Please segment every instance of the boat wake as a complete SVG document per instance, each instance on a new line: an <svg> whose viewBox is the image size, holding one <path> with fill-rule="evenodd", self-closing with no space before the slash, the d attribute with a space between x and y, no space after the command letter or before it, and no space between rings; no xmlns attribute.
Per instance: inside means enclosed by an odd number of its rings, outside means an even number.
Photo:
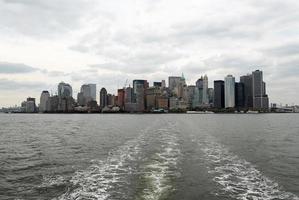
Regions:
<svg viewBox="0 0 299 200"><path fill-rule="evenodd" d="M240 158L232 153L226 148L220 144L216 142L212 141L199 142L199 143L205 156L205 160L209 163L210 169L209 173L214 175L213 180L220 185L223 193L227 195L228 194L231 198L243 200L247 199L258 200L268 200L272 199L283 200L299 200L297 196L291 193L285 191L277 183L265 176L253 165L249 162L245 160ZM220 194L216 192L216 195L220 195Z"/></svg>
<svg viewBox="0 0 299 200"><path fill-rule="evenodd" d="M68 191L57 199L98 199L102 200L109 199L129 199L128 195L129 188L129 184L131 176L136 172L136 165L134 165L139 158L139 154L141 151L141 146L143 143L143 134L141 136L135 139L131 140L127 142L116 150L110 152L106 160L103 161L99 160L93 160L92 162L93 164L85 170L77 171L70 181L74 187Z"/></svg>
<svg viewBox="0 0 299 200"><path fill-rule="evenodd" d="M157 152L150 158L148 160L142 168L143 189L141 193L137 199L152 200L165 199L176 189L172 183L174 179L180 176L178 168L178 160L181 153L179 148L178 139L174 132L176 131L169 129L159 129L157 132L157 139L162 143L160 151Z"/></svg>

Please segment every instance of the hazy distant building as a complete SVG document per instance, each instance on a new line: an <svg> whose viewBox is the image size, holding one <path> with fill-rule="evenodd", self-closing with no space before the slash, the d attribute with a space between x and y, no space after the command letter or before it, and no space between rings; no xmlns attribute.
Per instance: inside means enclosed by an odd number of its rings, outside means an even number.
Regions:
<svg viewBox="0 0 299 200"><path fill-rule="evenodd" d="M79 92L77 95L77 104L80 106L85 106L87 102L86 102L83 92Z"/></svg>
<svg viewBox="0 0 299 200"><path fill-rule="evenodd" d="M50 95L48 91L42 91L40 98L39 112L46 112L47 110L47 105L49 102L48 103L50 96Z"/></svg>
<svg viewBox="0 0 299 200"><path fill-rule="evenodd" d="M170 97L169 100L169 109L171 110L175 110L179 108L179 99L176 97Z"/></svg>
<svg viewBox="0 0 299 200"><path fill-rule="evenodd" d="M166 88L166 84L165 80L162 80L161 84L161 88Z"/></svg>
<svg viewBox="0 0 299 200"><path fill-rule="evenodd" d="M146 109L149 111L153 110L158 108L158 97L161 96L161 89L160 91L159 87L151 87L146 89Z"/></svg>
<svg viewBox="0 0 299 200"><path fill-rule="evenodd" d="M242 83L235 83L235 107L240 110L241 109L245 107L245 101L244 88L244 84Z"/></svg>
<svg viewBox="0 0 299 200"><path fill-rule="evenodd" d="M153 82L153 86L156 87L162 87L162 82Z"/></svg>
<svg viewBox="0 0 299 200"><path fill-rule="evenodd" d="M84 99L84 104L85 106L88 102L92 101L96 101L96 84L85 84L81 86L80 94L81 93L83 94L79 96L82 97L82 95ZM83 103L81 100L80 104L82 104Z"/></svg>
<svg viewBox="0 0 299 200"><path fill-rule="evenodd" d="M207 91L208 95L208 105L212 107L213 107L214 99L214 89L212 88L208 88L208 93Z"/></svg>
<svg viewBox="0 0 299 200"><path fill-rule="evenodd" d="M201 79L200 77L196 82L196 87L202 89L203 89L203 78L201 75Z"/></svg>
<svg viewBox="0 0 299 200"><path fill-rule="evenodd" d="M255 70L257 71L252 72L252 77L253 93L253 97L263 96L264 92L263 91L263 72L259 70Z"/></svg>
<svg viewBox="0 0 299 200"><path fill-rule="evenodd" d="M194 97L193 101L193 105L194 109L196 107L202 107L204 103L203 101L204 97L202 96L204 96L204 87L206 88L205 90L207 93L207 83L203 76L200 77L202 78L199 78L196 82L196 88ZM207 96L205 96L205 98L207 98ZM204 100L208 101L207 100L207 99ZM205 84L204 82L205 80Z"/></svg>
<svg viewBox="0 0 299 200"><path fill-rule="evenodd" d="M145 90L148 86L148 84L146 80L134 80L133 82L133 86L134 98L136 105L136 110L137 112L141 112L145 110Z"/></svg>
<svg viewBox="0 0 299 200"><path fill-rule="evenodd" d="M107 105L109 106L113 106L114 102L114 95L110 94L107 94Z"/></svg>
<svg viewBox="0 0 299 200"><path fill-rule="evenodd" d="M206 74L203 79L203 87L202 102L204 105L208 105L209 104L208 93L208 78Z"/></svg>
<svg viewBox="0 0 299 200"><path fill-rule="evenodd" d="M118 93L117 97L118 95L117 101L117 105L121 108L119 109L124 110L125 102L125 90L123 89L118 89Z"/></svg>
<svg viewBox="0 0 299 200"><path fill-rule="evenodd" d="M75 101L74 100L71 96L69 96L67 97L59 98L58 111L59 112L67 113L69 112L73 112L74 110Z"/></svg>
<svg viewBox="0 0 299 200"><path fill-rule="evenodd" d="M72 97L72 93L73 93L71 85L63 82L61 82L60 84L59 82L58 89L58 97L61 98L68 97Z"/></svg>
<svg viewBox="0 0 299 200"><path fill-rule="evenodd" d="M157 108L160 109L168 110L169 106L169 99L166 97L162 96L158 96L157 99Z"/></svg>
<svg viewBox="0 0 299 200"><path fill-rule="evenodd" d="M188 108L192 108L193 106L193 101L195 93L196 86L194 85L190 85L186 88L188 89L187 100Z"/></svg>
<svg viewBox="0 0 299 200"><path fill-rule="evenodd" d="M108 104L108 100L107 91L105 88L102 88L100 91L100 106L101 108L105 108Z"/></svg>
<svg viewBox="0 0 299 200"><path fill-rule="evenodd" d="M49 97L49 102L48 100L47 108L48 112L58 112L59 102L59 97L56 95L54 96Z"/></svg>
<svg viewBox="0 0 299 200"><path fill-rule="evenodd" d="M90 88L90 95L93 101L97 101L96 100L97 93L96 84L88 84Z"/></svg>
<svg viewBox="0 0 299 200"><path fill-rule="evenodd" d="M220 80L216 80L215 82L214 80L214 107L220 109L225 107L225 103L224 105L225 100L224 97L225 99L224 90L224 81Z"/></svg>
<svg viewBox="0 0 299 200"><path fill-rule="evenodd" d="M194 94L192 102L192 107L195 108L202 107L202 101L203 97L202 99L203 93L203 89L201 88L195 87L194 92Z"/></svg>
<svg viewBox="0 0 299 200"><path fill-rule="evenodd" d="M132 103L133 101L134 96L133 92L133 88L129 87L125 88L124 102L127 103Z"/></svg>
<svg viewBox="0 0 299 200"><path fill-rule="evenodd" d="M26 111L28 113L32 113L36 112L36 105L35 98L28 97L25 105Z"/></svg>
<svg viewBox="0 0 299 200"><path fill-rule="evenodd" d="M179 76L171 76L167 79L169 79L169 89L171 93L176 94L177 94L177 91L176 91L179 86L181 81L181 77Z"/></svg>
<svg viewBox="0 0 299 200"><path fill-rule="evenodd" d="M58 86L58 96L59 100L58 105L58 112L72 112L74 109L74 104L75 104L74 100L72 96L73 93L71 85L63 82L60 82Z"/></svg>
<svg viewBox="0 0 299 200"><path fill-rule="evenodd" d="M250 73L249 75L245 75L240 77L240 82L244 84L244 107L247 108L252 108L253 106L253 97L252 80L252 76Z"/></svg>
<svg viewBox="0 0 299 200"><path fill-rule="evenodd" d="M234 108L235 106L235 77L231 76L233 75L229 75L225 77L225 83L224 87L225 93L225 108Z"/></svg>

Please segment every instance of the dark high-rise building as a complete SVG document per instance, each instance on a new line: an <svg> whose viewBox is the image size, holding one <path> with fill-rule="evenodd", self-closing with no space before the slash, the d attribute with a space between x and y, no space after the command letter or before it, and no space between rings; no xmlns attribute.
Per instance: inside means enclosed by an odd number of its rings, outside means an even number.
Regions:
<svg viewBox="0 0 299 200"><path fill-rule="evenodd" d="M108 105L107 90L104 88L103 87L100 91L100 107L103 108L107 106Z"/></svg>
<svg viewBox="0 0 299 200"><path fill-rule="evenodd" d="M125 100L125 90L123 89L118 89L118 93L117 104L120 108L122 110L124 110Z"/></svg>
<svg viewBox="0 0 299 200"><path fill-rule="evenodd" d="M267 83L263 82L263 72L259 70L255 70L257 71L252 72L252 79L253 97L253 108L256 109L268 109L269 107L269 100L267 95L266 94L266 84Z"/></svg>
<svg viewBox="0 0 299 200"><path fill-rule="evenodd" d="M153 85L155 87L162 87L162 82L154 82Z"/></svg>
<svg viewBox="0 0 299 200"><path fill-rule="evenodd" d="M245 75L240 77L240 82L244 84L244 107L247 108L252 108L253 106L253 99L252 82L252 75Z"/></svg>
<svg viewBox="0 0 299 200"><path fill-rule="evenodd" d="M214 107L217 108L223 108L225 107L224 102L225 95L224 94L224 81L220 80L216 80L215 82L214 80Z"/></svg>
<svg viewBox="0 0 299 200"><path fill-rule="evenodd" d="M253 90L253 97L255 97L262 96L263 94L263 72L259 70L255 70L257 71L252 72L252 82L253 88L252 86Z"/></svg>
<svg viewBox="0 0 299 200"><path fill-rule="evenodd" d="M203 88L204 81L202 76L201 78L196 81L196 87L200 89L204 89Z"/></svg>
<svg viewBox="0 0 299 200"><path fill-rule="evenodd" d="M133 89L134 103L136 103L136 111L141 112L145 110L146 101L146 97L145 92L146 88L148 88L148 82L145 80L133 80Z"/></svg>
<svg viewBox="0 0 299 200"><path fill-rule="evenodd" d="M244 108L245 104L244 88L244 84L242 83L235 83L235 106L237 109L241 109Z"/></svg>
<svg viewBox="0 0 299 200"><path fill-rule="evenodd" d="M107 94L107 105L109 106L113 106L114 104L114 96L111 94Z"/></svg>

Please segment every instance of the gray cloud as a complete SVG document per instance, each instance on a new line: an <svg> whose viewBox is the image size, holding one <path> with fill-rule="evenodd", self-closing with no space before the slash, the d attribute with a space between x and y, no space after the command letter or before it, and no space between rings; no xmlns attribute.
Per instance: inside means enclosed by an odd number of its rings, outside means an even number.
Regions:
<svg viewBox="0 0 299 200"><path fill-rule="evenodd" d="M0 89L2 90L19 91L24 91L22 90L31 91L40 91L49 88L49 85L43 82L19 81L12 80L0 78Z"/></svg>
<svg viewBox="0 0 299 200"><path fill-rule="evenodd" d="M60 58L52 58L57 60L64 59L63 63L82 67L69 73L70 65L58 71L39 69L25 65L24 69L0 68L0 73L28 73L37 71L52 78L56 76L62 76L79 84L86 82L95 82L107 87L114 85L111 89L115 90L118 81L123 82L127 79L141 78L152 79L167 79L167 75L180 75L183 71L191 83L206 72L210 78L222 78L229 73L238 76L252 71L258 68L264 70L266 80L269 81L268 90L273 101L282 95L276 91L284 91L274 80L282 76L285 78L284 86L288 86L288 94L294 94L289 90L298 90L298 86L292 84L292 80L299 75L297 54L299 54L298 35L299 1L295 0L253 0L235 1L225 0L209 1L191 0L187 2L164 0L156 0L153 5L152 0L141 0L137 3L132 0L119 1L71 0L62 1L58 0L0 0L0 35L4 35L25 43L8 43L17 49L19 45L30 46L31 42L43 45L43 41L50 36L55 36L53 43L44 51L51 49L56 52L62 52ZM299 98L295 96L284 96L284 102ZM71 62L72 55L82 63L78 64L75 59ZM7 58L14 58L12 54ZM39 52L31 52L35 55Z"/></svg>
<svg viewBox="0 0 299 200"><path fill-rule="evenodd" d="M273 47L266 50L263 51L269 55L276 56L294 56L299 54L299 44L297 43L292 43L288 44L284 44L280 46Z"/></svg>
<svg viewBox="0 0 299 200"><path fill-rule="evenodd" d="M12 63L4 62L0 62L0 74L12 74L25 73L29 73L34 72L40 70L38 69L21 63Z"/></svg>
<svg viewBox="0 0 299 200"><path fill-rule="evenodd" d="M82 17L84 17L83 13L87 12L92 9L92 1L70 0L66 0L62 1L58 0L43 1L35 0L0 0L0 29L14 34L23 34L31 37L35 36L42 37L46 37L57 34L72 30L80 27Z"/></svg>

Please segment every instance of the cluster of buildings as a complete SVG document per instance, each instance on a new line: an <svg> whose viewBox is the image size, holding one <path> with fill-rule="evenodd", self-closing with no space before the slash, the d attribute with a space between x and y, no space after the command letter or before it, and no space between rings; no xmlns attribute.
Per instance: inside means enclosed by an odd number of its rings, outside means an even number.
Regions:
<svg viewBox="0 0 299 200"><path fill-rule="evenodd" d="M47 91L42 91L40 98L40 104L36 107L36 99L30 97L20 105L20 112L35 113L33 112L52 113L94 112L184 112L190 110L208 110L218 112L233 112L253 110L267 112L269 111L269 99L266 90L266 84L263 80L263 71L257 70L249 74L240 77L240 81L236 82L235 77L231 75L227 75L223 80L215 80L213 88L209 87L208 75L202 76L192 85L187 85L184 76L170 76L168 79L168 87L165 80L155 82L150 86L147 80L133 80L132 86L125 87L117 90L117 95L111 94L104 88L97 92L97 89L96 84L86 84L82 85L76 99L73 98L73 90L70 84L62 82L58 84L58 91L56 95L52 95ZM99 94L99 101L97 101L97 93Z"/></svg>

